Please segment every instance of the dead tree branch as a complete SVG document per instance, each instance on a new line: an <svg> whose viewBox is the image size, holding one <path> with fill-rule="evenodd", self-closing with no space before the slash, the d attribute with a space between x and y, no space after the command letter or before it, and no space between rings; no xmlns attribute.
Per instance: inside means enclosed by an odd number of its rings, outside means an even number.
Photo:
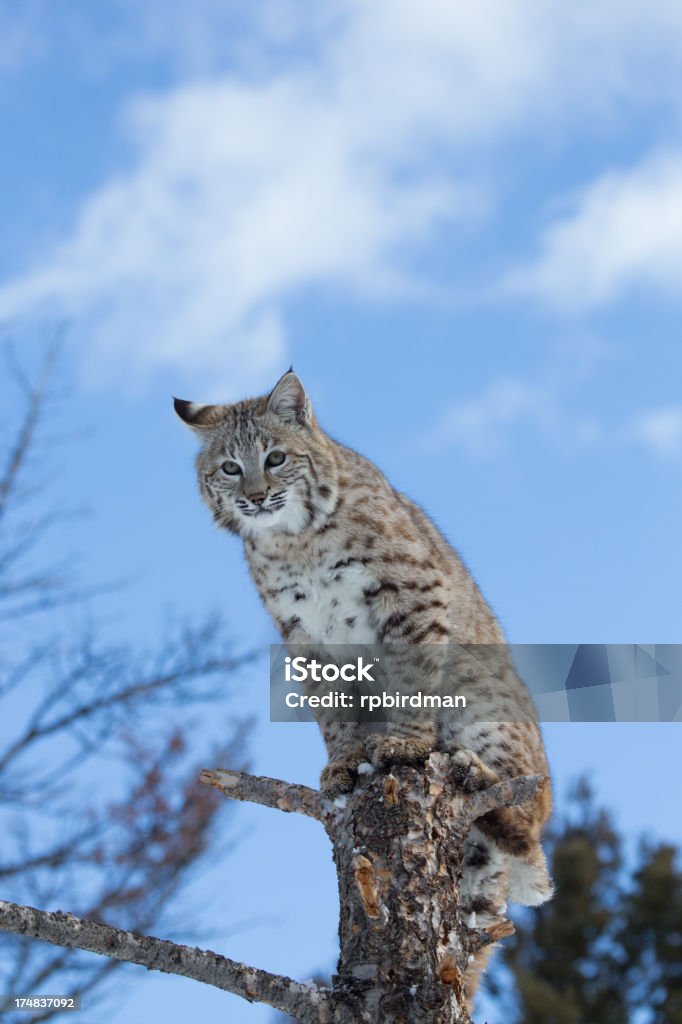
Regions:
<svg viewBox="0 0 682 1024"><path fill-rule="evenodd" d="M404 1024L468 1024L464 975L471 956L484 946L514 932L510 922L501 916L486 932L467 927L460 912L458 886L464 842L472 821L494 809L531 800L543 783L543 776L523 776L468 796L452 787L449 754L433 753L422 771L399 766L389 774L362 775L353 793L330 802L308 787L225 769L204 770L199 779L231 798L319 819L331 839L338 877L340 902L340 960L331 990L301 983L238 963L218 954L120 930L100 923L0 902L0 929L94 952L205 982L253 1001L263 1002L306 1024Z"/></svg>
<svg viewBox="0 0 682 1024"><path fill-rule="evenodd" d="M60 911L50 913L0 900L0 929L42 940L58 946L76 948L104 955L115 960L138 964L147 968L190 978L238 995L249 1001L263 1002L302 1021L322 1021L321 1010L326 997L320 990L265 971L252 968L209 951L178 944L150 936L143 936L98 922L78 918Z"/></svg>
<svg viewBox="0 0 682 1024"><path fill-rule="evenodd" d="M467 809L470 822L498 808L514 806L527 802L534 797L544 781L544 775L530 775L500 782L487 789L470 794L467 803Z"/></svg>
<svg viewBox="0 0 682 1024"><path fill-rule="evenodd" d="M200 775L200 781L220 790L223 794L231 799L254 803L286 812L296 812L322 821L323 812L322 803L318 792L308 787L260 776L253 776L243 772L225 769L203 770Z"/></svg>

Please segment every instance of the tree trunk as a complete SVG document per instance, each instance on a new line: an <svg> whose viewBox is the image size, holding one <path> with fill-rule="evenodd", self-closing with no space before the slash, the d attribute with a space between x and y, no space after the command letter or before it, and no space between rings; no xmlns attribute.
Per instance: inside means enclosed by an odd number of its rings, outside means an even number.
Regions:
<svg viewBox="0 0 682 1024"><path fill-rule="evenodd" d="M333 979L332 999L334 1024L380 1023L387 1024L458 1024L469 1021L466 1005L464 975L470 958L489 938L467 928L459 911L458 881L462 846L471 822L470 799L454 792L448 782L449 756L434 753L423 772L401 766L388 775L361 776L361 784L348 798L339 800L323 819L333 844L339 884L340 910L340 956L337 975Z"/></svg>
<svg viewBox="0 0 682 1024"><path fill-rule="evenodd" d="M204 772L204 780L234 798L259 801L283 810L299 810L322 821L331 840L338 878L340 958L331 989L320 989L311 1016L297 1018L335 1024L468 1024L465 972L476 952L514 931L510 922L502 918L488 932L468 927L459 908L459 882L463 844L473 820L494 808L516 804L532 798L543 781L543 776L519 777L474 794L464 794L451 785L449 754L432 753L423 770L397 766L388 774L361 774L354 792L333 801L311 800L312 791L299 787L286 787L266 797L236 772Z"/></svg>

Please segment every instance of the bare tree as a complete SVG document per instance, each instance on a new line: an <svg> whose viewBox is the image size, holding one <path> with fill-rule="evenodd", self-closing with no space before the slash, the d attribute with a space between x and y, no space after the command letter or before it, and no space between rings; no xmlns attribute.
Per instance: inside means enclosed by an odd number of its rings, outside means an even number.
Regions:
<svg viewBox="0 0 682 1024"><path fill-rule="evenodd" d="M127 929L146 930L168 919L174 899L193 874L213 837L221 803L218 795L197 784L196 754L186 722L187 707L208 700L225 712L224 740L213 754L220 761L244 763L248 723L228 714L229 679L252 655L234 653L222 639L222 623L213 619L194 626L174 626L154 649L138 654L127 644L104 643L94 618L92 593L79 587L69 559L49 560L45 545L74 510L60 507L45 487L46 467L54 462L54 441L46 431L57 395L55 367L60 346L52 345L35 375L26 374L8 348L4 380L9 390L1 404L6 423L0 473L0 868L1 893L19 902L67 906L88 919ZM55 949L12 934L0 939L0 991L94 994L120 965L119 960L100 961L75 949ZM52 1015L47 1010L32 1017L39 1021Z"/></svg>

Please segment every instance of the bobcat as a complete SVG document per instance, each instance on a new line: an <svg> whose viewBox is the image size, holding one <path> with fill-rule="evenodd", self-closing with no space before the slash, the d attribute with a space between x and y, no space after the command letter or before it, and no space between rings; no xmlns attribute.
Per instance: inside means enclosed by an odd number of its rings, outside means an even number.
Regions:
<svg viewBox="0 0 682 1024"><path fill-rule="evenodd" d="M368 761L379 770L397 762L420 764L435 748L451 753L457 784L470 790L523 774L542 773L548 781L532 802L490 813L473 826L467 842L461 886L462 907L470 914L470 922L484 928L503 914L506 899L535 906L551 898L552 887L539 837L551 810L551 797L545 753L530 696L514 670L501 629L468 570L436 526L418 506L393 488L376 466L359 454L335 441L318 425L300 378L290 369L268 395L230 405L202 405L175 399L176 414L203 440L197 463L200 493L218 526L241 536L249 569L260 595L286 644L410 644L423 651L425 668L437 671L437 653L446 645L464 645L479 652L467 682L485 713L463 723L455 716L394 721L382 727L320 719L330 761L321 774L321 789L332 797L353 788L359 766ZM470 993L490 951L481 951L467 977Z"/></svg>

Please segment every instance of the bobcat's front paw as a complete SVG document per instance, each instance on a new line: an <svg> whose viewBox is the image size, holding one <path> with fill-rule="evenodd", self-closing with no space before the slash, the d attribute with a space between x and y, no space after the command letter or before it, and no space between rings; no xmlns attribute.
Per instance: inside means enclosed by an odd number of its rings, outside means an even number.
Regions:
<svg viewBox="0 0 682 1024"><path fill-rule="evenodd" d="M495 771L487 766L478 756L475 752L468 749L461 749L454 754L451 759L451 772L454 783L459 788L467 792L471 792L486 789L500 781L499 777Z"/></svg>
<svg viewBox="0 0 682 1024"><path fill-rule="evenodd" d="M368 756L373 766L380 770L399 764L417 766L421 765L427 760L433 749L431 745L426 741L413 738L392 737L384 734L369 735L365 743Z"/></svg>
<svg viewBox="0 0 682 1024"><path fill-rule="evenodd" d="M320 775L320 789L325 798L332 799L343 794L351 792L354 788L357 777L357 766L359 762L354 760L346 760L342 761L331 762L325 766Z"/></svg>

